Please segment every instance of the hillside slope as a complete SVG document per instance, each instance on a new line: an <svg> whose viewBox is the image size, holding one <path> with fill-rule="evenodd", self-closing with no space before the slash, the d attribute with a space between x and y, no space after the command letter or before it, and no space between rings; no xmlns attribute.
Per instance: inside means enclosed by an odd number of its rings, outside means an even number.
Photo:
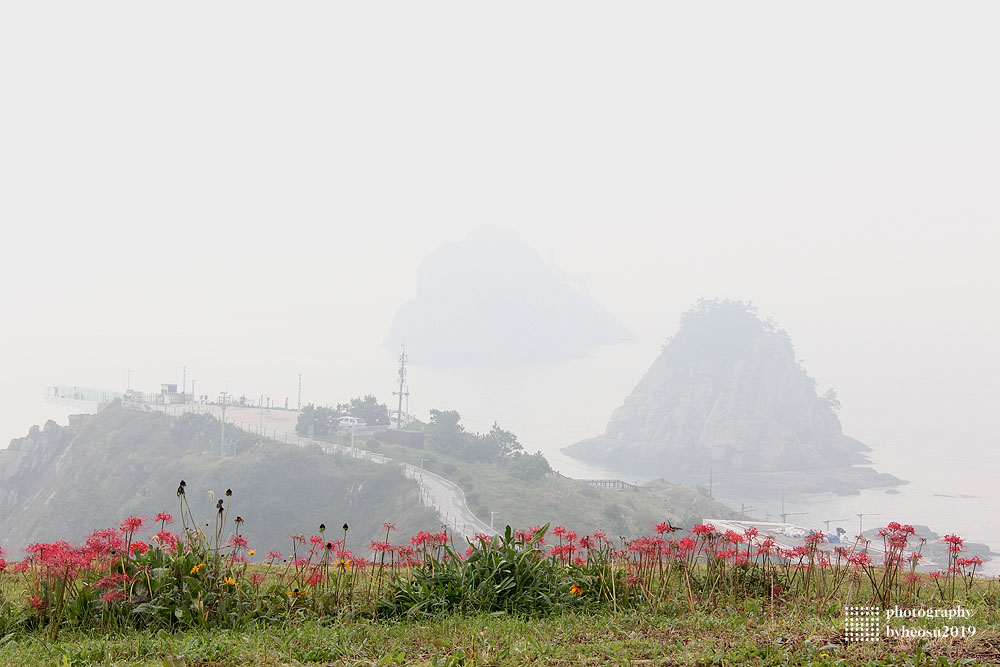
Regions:
<svg viewBox="0 0 1000 667"><path fill-rule="evenodd" d="M48 421L43 429L33 428L26 437L13 440L8 450L0 450L0 543L9 554L33 542L83 539L94 529L115 526L127 515L150 516L164 510L179 516L176 488L180 479L187 481L187 494L197 521L214 519L215 512L209 489L219 498L231 487L230 517L241 516L245 521L242 531L257 550L287 550L289 533L315 533L320 523L333 527L350 524L348 547L360 548L382 534L382 522L395 523L402 536L441 525L433 511L419 504L417 486L395 469L268 441L234 429L227 432L227 442L234 438L237 454L221 458L211 452L218 445L220 421L206 415L185 414L177 417L110 407L97 414L75 416L67 428Z"/></svg>

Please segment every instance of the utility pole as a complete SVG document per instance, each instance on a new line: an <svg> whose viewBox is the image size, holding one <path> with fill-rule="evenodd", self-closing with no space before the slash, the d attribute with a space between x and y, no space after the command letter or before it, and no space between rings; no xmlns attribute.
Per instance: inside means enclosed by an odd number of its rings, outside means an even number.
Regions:
<svg viewBox="0 0 1000 667"><path fill-rule="evenodd" d="M223 391L220 395L221 413L222 417L221 420L220 443L220 458L224 457L224 445L225 441L224 437L225 433L225 427L226 421L225 416L227 396L227 392Z"/></svg>
<svg viewBox="0 0 1000 667"><path fill-rule="evenodd" d="M298 395L297 410L301 411L302 405L302 376L300 373L298 376Z"/></svg>
<svg viewBox="0 0 1000 667"><path fill-rule="evenodd" d="M710 467L709 490L709 498L714 500L713 491L713 475L714 469Z"/></svg>
<svg viewBox="0 0 1000 667"><path fill-rule="evenodd" d="M858 535L861 536L863 535L863 516L877 516L881 513L858 513L857 515L859 519L859 530Z"/></svg>
<svg viewBox="0 0 1000 667"><path fill-rule="evenodd" d="M259 431L262 436L264 431L263 424L264 402L265 396L261 395L260 398L259 409L260 413L259 420Z"/></svg>
<svg viewBox="0 0 1000 667"><path fill-rule="evenodd" d="M408 401L409 391L406 382L406 361L407 357L405 353L405 342L401 346L399 373L399 388L398 392L393 392L393 394L399 397L397 413L397 429L401 429L403 403L404 395Z"/></svg>
<svg viewBox="0 0 1000 667"><path fill-rule="evenodd" d="M782 493L781 498L781 512L780 514L782 523L787 523L787 517L790 516L800 515L807 514L807 512L797 512L791 513L785 512L784 501L784 493Z"/></svg>
<svg viewBox="0 0 1000 667"><path fill-rule="evenodd" d="M183 366L182 369L182 397L186 392L186 366Z"/></svg>

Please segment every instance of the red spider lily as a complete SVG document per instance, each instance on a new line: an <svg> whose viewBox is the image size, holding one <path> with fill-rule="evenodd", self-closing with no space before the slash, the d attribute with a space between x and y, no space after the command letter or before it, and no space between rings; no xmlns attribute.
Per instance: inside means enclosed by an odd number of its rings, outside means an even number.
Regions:
<svg viewBox="0 0 1000 667"><path fill-rule="evenodd" d="M655 526L656 532L660 534L676 532L683 529L673 526L669 521L665 521L660 523Z"/></svg>
<svg viewBox="0 0 1000 667"><path fill-rule="evenodd" d="M964 540L957 535L949 534L944 537L942 541L948 544L948 550L951 552L958 552L963 550L964 546Z"/></svg>
<svg viewBox="0 0 1000 667"><path fill-rule="evenodd" d="M801 559L809 555L810 550L806 545L801 545L793 548L781 551L782 556L791 560Z"/></svg>
<svg viewBox="0 0 1000 667"><path fill-rule="evenodd" d="M394 524L390 523L383 523L382 528L387 531L394 531L396 530L396 526Z"/></svg>
<svg viewBox="0 0 1000 667"><path fill-rule="evenodd" d="M170 532L165 530L162 530L156 534L153 539L159 544L161 548L165 548L174 553L177 552L179 541L179 536Z"/></svg>
<svg viewBox="0 0 1000 667"><path fill-rule="evenodd" d="M312 587L316 587L324 581L325 577L321 568L315 566L310 572L308 579L306 581L306 585Z"/></svg>
<svg viewBox="0 0 1000 667"><path fill-rule="evenodd" d="M562 537L567 531L565 527L561 526L556 526L553 530L553 535L560 537Z"/></svg>
<svg viewBox="0 0 1000 667"><path fill-rule="evenodd" d="M266 578L266 574L259 572L255 572L250 575L249 579L252 584L258 585L264 582Z"/></svg>
<svg viewBox="0 0 1000 667"><path fill-rule="evenodd" d="M692 530L694 534L706 539L713 537L716 533L716 529L714 525L710 524L695 524Z"/></svg>
<svg viewBox="0 0 1000 667"><path fill-rule="evenodd" d="M125 591L118 590L116 591L111 591L102 596L102 599L105 604L111 604L117 601L126 597Z"/></svg>
<svg viewBox="0 0 1000 667"><path fill-rule="evenodd" d="M132 533L140 529L143 523L143 518L133 516L124 520L120 525L120 531L123 533Z"/></svg>
<svg viewBox="0 0 1000 667"><path fill-rule="evenodd" d="M96 556L104 556L124 550L125 543L118 534L111 528L95 531L87 540L84 546Z"/></svg>
<svg viewBox="0 0 1000 667"><path fill-rule="evenodd" d="M768 535L758 544L756 555L761 556L766 556L775 555L778 551L774 538Z"/></svg>
<svg viewBox="0 0 1000 667"><path fill-rule="evenodd" d="M745 537L744 535L731 530L726 530L724 534L725 538L732 544L739 544L745 541Z"/></svg>
<svg viewBox="0 0 1000 667"><path fill-rule="evenodd" d="M851 554L848 560L849 563L857 567L871 566L872 562L867 553L861 552L856 552Z"/></svg>
<svg viewBox="0 0 1000 667"><path fill-rule="evenodd" d="M173 519L172 515L166 512L159 512L155 517L155 521L161 522L161 527L166 524L173 523L174 519Z"/></svg>
<svg viewBox="0 0 1000 667"><path fill-rule="evenodd" d="M679 550L681 557L687 558L695 549L697 544L695 539L688 536L686 536L679 541Z"/></svg>
<svg viewBox="0 0 1000 667"><path fill-rule="evenodd" d="M826 536L820 531L814 531L805 537L805 544L810 547L815 547L821 543L826 542Z"/></svg>
<svg viewBox="0 0 1000 667"><path fill-rule="evenodd" d="M384 552L391 551L392 548L389 542L383 541L372 541L369 546L369 550L377 552Z"/></svg>
<svg viewBox="0 0 1000 667"><path fill-rule="evenodd" d="M149 548L147 544L141 541L137 541L130 545L129 551L132 556L139 555L143 554L147 552Z"/></svg>
<svg viewBox="0 0 1000 667"><path fill-rule="evenodd" d="M969 558L961 558L957 559L956 564L960 567L964 568L970 566L980 566L983 564L981 558L976 556Z"/></svg>
<svg viewBox="0 0 1000 667"><path fill-rule="evenodd" d="M42 611L45 607L45 602L40 596L36 595L28 598L28 602L29 606L33 609L37 611Z"/></svg>
<svg viewBox="0 0 1000 667"><path fill-rule="evenodd" d="M245 537L236 535L231 537L229 542L231 546L237 549L245 549L248 545L248 541Z"/></svg>

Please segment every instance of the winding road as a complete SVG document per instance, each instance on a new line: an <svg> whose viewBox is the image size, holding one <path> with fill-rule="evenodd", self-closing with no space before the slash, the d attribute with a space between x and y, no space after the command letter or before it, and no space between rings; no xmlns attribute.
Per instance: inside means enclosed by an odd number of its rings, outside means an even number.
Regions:
<svg viewBox="0 0 1000 667"><path fill-rule="evenodd" d="M405 476L416 481L419 486L421 502L437 511L443 525L456 534L471 538L478 534L491 534L495 532L489 525L479 519L468 507L463 490L455 483L437 474L374 452L339 444L298 436L295 431L298 413L292 410L266 410L261 413L260 409L232 406L226 406L226 423L249 432L259 432L263 426L263 435L291 445L316 446L326 453L336 453L377 464L394 464L400 466ZM220 411L219 406L182 404L170 406L157 406L153 409L171 414L178 414L191 411L212 414L218 418Z"/></svg>

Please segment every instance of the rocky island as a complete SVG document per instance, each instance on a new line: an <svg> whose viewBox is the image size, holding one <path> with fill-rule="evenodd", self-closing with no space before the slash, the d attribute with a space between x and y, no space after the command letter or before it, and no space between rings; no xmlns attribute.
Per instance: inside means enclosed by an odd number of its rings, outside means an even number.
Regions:
<svg viewBox="0 0 1000 667"><path fill-rule="evenodd" d="M604 433L565 448L565 452L577 458L601 464L630 475L659 475L674 482L706 482L710 473L725 474L728 485L770 485L791 491L855 493L864 488L897 486L906 482L868 467L867 445L843 434L836 411L840 406L834 391L818 395L815 382L797 362L789 336L769 320L762 320L748 303L724 300L703 300L682 316L678 333L665 344L659 357L620 407L614 411Z"/></svg>

